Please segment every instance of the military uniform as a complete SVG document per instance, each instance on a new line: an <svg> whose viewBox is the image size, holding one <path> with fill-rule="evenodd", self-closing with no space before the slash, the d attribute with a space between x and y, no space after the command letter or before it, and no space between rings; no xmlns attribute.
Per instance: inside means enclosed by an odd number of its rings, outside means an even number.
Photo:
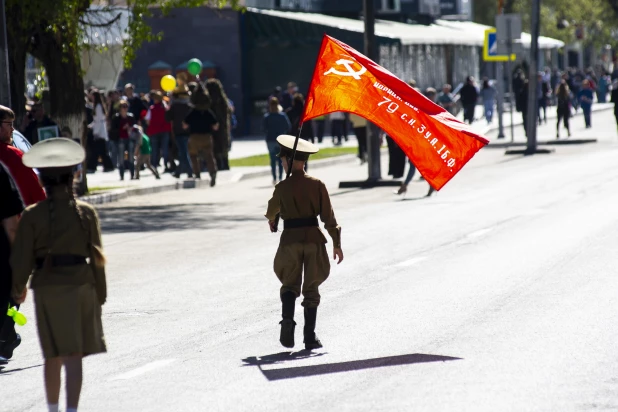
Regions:
<svg viewBox="0 0 618 412"><path fill-rule="evenodd" d="M48 199L27 208L22 215L12 250L11 263L13 270L12 295L16 298L22 294L31 275L30 286L33 290L39 336L43 354L46 359L77 354L89 355L106 351L101 319L101 305L106 301L106 284L104 267L94 264L94 248L101 248L101 235L97 213L90 205L73 199L73 195L66 186L48 186ZM40 168L43 177L52 166L66 170L66 165L82 163L76 152L71 159L72 151L80 150L83 158L83 149L77 144L67 139L49 139L34 146L23 158L25 165ZM54 162L54 156L59 154L61 158L68 158L61 162Z"/></svg>
<svg viewBox="0 0 618 412"><path fill-rule="evenodd" d="M341 248L341 229L336 220L327 189L323 182L306 174L302 171L295 171L289 178L281 182L276 186L272 197L269 201L265 217L271 221L275 220L279 213L284 222L284 229L280 239L280 244L274 260L274 272L282 284L280 292L283 307L282 320L282 344L287 347L293 347L293 321L295 300L302 293L304 298L302 303L305 313L305 324L304 333L306 348L322 347L314 333L317 308L320 303L319 286L328 278L330 271L329 255L325 246L327 240L317 224L320 217L333 242L335 248ZM309 154L317 152L317 147L300 139L295 160L307 160ZM280 156L291 158L294 136L284 136L277 138L281 148Z"/></svg>

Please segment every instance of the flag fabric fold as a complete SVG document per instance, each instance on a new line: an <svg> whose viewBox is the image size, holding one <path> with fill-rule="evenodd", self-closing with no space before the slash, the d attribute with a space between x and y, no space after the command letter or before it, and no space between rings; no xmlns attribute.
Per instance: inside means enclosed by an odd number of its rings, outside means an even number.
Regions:
<svg viewBox="0 0 618 412"><path fill-rule="evenodd" d="M328 113L340 111L354 113L367 119L383 130L400 146L429 184L437 190L441 189L480 149L488 143L487 139L473 131L470 126L455 118L445 109L430 100L388 71L349 46L325 34L316 64L302 119L303 122Z"/></svg>

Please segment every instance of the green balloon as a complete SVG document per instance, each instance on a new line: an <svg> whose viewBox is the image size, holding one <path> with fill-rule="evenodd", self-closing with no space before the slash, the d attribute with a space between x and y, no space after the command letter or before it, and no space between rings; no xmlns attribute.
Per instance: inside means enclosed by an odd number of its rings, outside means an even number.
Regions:
<svg viewBox="0 0 618 412"><path fill-rule="evenodd" d="M199 59L193 58L188 63L187 69L190 74L194 76L196 76L200 74L202 70L202 63Z"/></svg>

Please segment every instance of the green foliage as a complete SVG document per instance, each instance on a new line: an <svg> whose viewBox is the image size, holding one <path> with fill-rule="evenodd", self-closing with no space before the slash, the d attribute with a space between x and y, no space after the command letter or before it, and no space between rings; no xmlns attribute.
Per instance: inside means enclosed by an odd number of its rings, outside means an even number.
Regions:
<svg viewBox="0 0 618 412"><path fill-rule="evenodd" d="M59 40L63 59L71 52L79 59L79 54L81 50L94 47L104 51L108 46L93 45L85 41L87 29L94 24L103 36L106 29L117 23L113 16L117 15L118 6L101 7L94 12L90 7L94 0L6 0L7 17L18 16L19 20L14 26L20 30L13 30L10 35L18 35L27 49L32 35L38 33L53 34ZM240 0L128 0L127 4L132 13L124 42L125 67L129 67L142 43L161 40L163 33L153 33L146 20L154 16L153 12L155 8L159 9L162 15L168 15L174 8L185 7L199 7L204 6L218 9L226 7L231 7L237 10L241 9Z"/></svg>
<svg viewBox="0 0 618 412"><path fill-rule="evenodd" d="M611 0L579 0L575 1L557 0L541 0L541 35L558 39L568 44L578 40L576 34L577 27L583 27L585 35L582 41L585 46L601 46L605 44L616 44L617 40L614 36L618 22L618 3ZM483 24L494 26L498 4L498 0L474 0L474 21ZM530 11L532 7L532 0L505 0L505 9L512 7L512 12L521 13L523 22L524 31L530 31ZM558 23L562 21L568 22L568 27L559 28Z"/></svg>
<svg viewBox="0 0 618 412"><path fill-rule="evenodd" d="M593 46L597 47L606 44L616 44L613 34L618 23L618 19L614 10L611 6L609 0L581 0L575 1L553 0L542 0L541 5L541 35L559 39L568 44L578 40L575 33L578 28L583 28L585 34L582 43L586 46ZM515 5L515 11L522 13L524 27L530 27L530 12L532 5L532 0L518 0ZM559 21L568 21L568 28L558 28Z"/></svg>

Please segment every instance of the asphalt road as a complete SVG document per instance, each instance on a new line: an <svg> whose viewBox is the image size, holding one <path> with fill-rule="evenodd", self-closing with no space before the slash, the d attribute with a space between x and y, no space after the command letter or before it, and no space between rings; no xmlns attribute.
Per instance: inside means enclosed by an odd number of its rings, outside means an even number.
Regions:
<svg viewBox="0 0 618 412"><path fill-rule="evenodd" d="M366 169L354 164L316 170L316 176L326 180L343 233L344 263L334 268L323 287L317 332L325 347L310 354L302 350L302 311L297 306L297 352L289 353L278 344L279 286L271 267L279 236L269 233L263 214L272 189L267 179L132 198L100 208L108 259L109 299L104 308L104 323L109 353L86 358L82 411L490 411L618 411L618 308L617 291L618 205L618 138L611 111L594 117L595 130L574 126L574 137L600 137L597 144L558 147L555 154L506 157L502 149L484 149L440 193L426 199L426 182L414 182L405 200L392 194L392 188L339 191L338 181L364 178ZM20 329L24 342L0 375L0 411L45 411L42 369L31 298L23 308L32 322ZM554 134L553 125L542 128L541 134Z"/></svg>

